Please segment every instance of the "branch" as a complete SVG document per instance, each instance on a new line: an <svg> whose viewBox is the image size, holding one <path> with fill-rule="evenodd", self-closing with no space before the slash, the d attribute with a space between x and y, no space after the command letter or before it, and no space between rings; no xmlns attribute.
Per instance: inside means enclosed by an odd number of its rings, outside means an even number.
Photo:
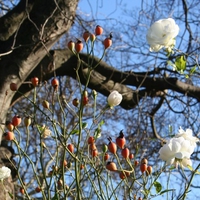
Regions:
<svg viewBox="0 0 200 200"><path fill-rule="evenodd" d="M144 73L122 72L116 69L101 61L98 66L93 70L89 84L89 88L94 89L98 92L106 96L108 96L112 90L118 90L123 96L123 100L121 106L125 109L131 109L138 105L139 101L143 98L147 96L154 97L162 97L164 94L166 89L170 89L174 91L194 98L200 101L200 88L188 84L180 81L176 78L165 77L161 78L152 77L152 75L149 76L148 72ZM75 70L78 65L78 61L76 57L68 50L55 50L50 52L53 56L55 65L53 69L51 62L51 60L46 56L28 78L29 81L32 76L40 77L41 81L47 80L54 76L54 68L56 71L56 76L62 76L66 75L76 79L76 75ZM80 79L82 84L85 84L88 70L86 63L88 63L88 57L85 53L80 55L83 61L79 73ZM31 87L30 89L27 85L22 85L20 91L24 93L30 91ZM92 62L94 67L99 61L99 58L94 57ZM13 100L14 102L20 96L16 94ZM136 87L135 89L128 87L128 85ZM89 58L90 62L92 58Z"/></svg>
<svg viewBox="0 0 200 200"><path fill-rule="evenodd" d="M149 113L151 124L151 125L155 138L159 139L161 142L166 143L166 140L161 137L158 133L154 122L154 117L157 112L161 107L163 104L165 97L165 95L163 95L160 99L156 106L152 109L151 113Z"/></svg>
<svg viewBox="0 0 200 200"><path fill-rule="evenodd" d="M32 8L35 1L36 0L21 0L18 5L13 8L13 10L12 10L2 17L0 19L0 28L1 26L0 33L0 41L5 41L9 39L16 31L19 27L19 26L27 16L26 12L27 13L28 11L29 13Z"/></svg>

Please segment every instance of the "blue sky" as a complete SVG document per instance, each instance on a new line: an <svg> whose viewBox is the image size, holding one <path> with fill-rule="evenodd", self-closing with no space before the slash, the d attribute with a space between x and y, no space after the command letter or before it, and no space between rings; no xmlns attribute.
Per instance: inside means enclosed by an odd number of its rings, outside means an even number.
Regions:
<svg viewBox="0 0 200 200"><path fill-rule="evenodd" d="M103 18L112 17L116 18L121 17L122 13L122 9L125 6L130 9L131 7L135 7L140 5L140 1L126 0L86 0L81 0L79 4L79 8L84 12L89 14L95 17L96 18Z"/></svg>

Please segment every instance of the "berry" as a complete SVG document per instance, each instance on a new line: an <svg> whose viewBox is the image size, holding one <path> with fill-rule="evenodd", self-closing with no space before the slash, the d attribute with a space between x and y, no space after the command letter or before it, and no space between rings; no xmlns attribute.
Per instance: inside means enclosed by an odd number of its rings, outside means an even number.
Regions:
<svg viewBox="0 0 200 200"><path fill-rule="evenodd" d="M95 140L93 136L90 136L88 139L88 144L92 144L95 143Z"/></svg>
<svg viewBox="0 0 200 200"><path fill-rule="evenodd" d="M74 42L70 41L68 43L68 47L72 52L74 50L75 44Z"/></svg>
<svg viewBox="0 0 200 200"><path fill-rule="evenodd" d="M3 134L3 135L5 139L9 141L14 140L14 133L10 131Z"/></svg>
<svg viewBox="0 0 200 200"><path fill-rule="evenodd" d="M146 170L147 172L147 164L144 164L144 163L140 165L140 169L143 174Z"/></svg>
<svg viewBox="0 0 200 200"><path fill-rule="evenodd" d="M80 167L81 170L83 170L85 166L83 165L85 164L81 164Z"/></svg>
<svg viewBox="0 0 200 200"><path fill-rule="evenodd" d="M126 142L124 135L122 130L121 130L118 137L116 139L116 143L119 148L123 149Z"/></svg>
<svg viewBox="0 0 200 200"><path fill-rule="evenodd" d="M63 188L62 189L63 185L63 181L64 180L60 179L57 181L58 189L58 190L62 190Z"/></svg>
<svg viewBox="0 0 200 200"><path fill-rule="evenodd" d="M63 165L65 168L67 165L67 160L63 160L65 161L61 161L60 163L61 169Z"/></svg>
<svg viewBox="0 0 200 200"><path fill-rule="evenodd" d="M95 34L97 35L101 35L103 32L103 28L101 26L97 25L95 29Z"/></svg>
<svg viewBox="0 0 200 200"><path fill-rule="evenodd" d="M48 175L51 176L54 174L53 170L52 170L48 172Z"/></svg>
<svg viewBox="0 0 200 200"><path fill-rule="evenodd" d="M83 93L83 105L87 105L89 101L88 94L87 90L86 92L85 90Z"/></svg>
<svg viewBox="0 0 200 200"><path fill-rule="evenodd" d="M37 77L33 77L32 79L31 77L31 82L34 87L38 86L39 82L39 79Z"/></svg>
<svg viewBox="0 0 200 200"><path fill-rule="evenodd" d="M83 43L79 40L75 43L75 49L78 54L80 51L82 51L83 47Z"/></svg>
<svg viewBox="0 0 200 200"><path fill-rule="evenodd" d="M94 150L98 148L96 147L95 143L91 143L89 146L90 151L91 150Z"/></svg>
<svg viewBox="0 0 200 200"><path fill-rule="evenodd" d="M134 163L134 165L135 167L139 165L139 161L135 160Z"/></svg>
<svg viewBox="0 0 200 200"><path fill-rule="evenodd" d="M105 153L104 157L104 161L107 161L109 159L110 155L107 153Z"/></svg>
<svg viewBox="0 0 200 200"><path fill-rule="evenodd" d="M35 191L38 193L42 191L42 190L39 186L35 188Z"/></svg>
<svg viewBox="0 0 200 200"><path fill-rule="evenodd" d="M74 152L74 145L72 144L68 144L67 146L68 150L72 153Z"/></svg>
<svg viewBox="0 0 200 200"><path fill-rule="evenodd" d="M129 159L133 159L134 158L134 154L132 153L130 153L129 158Z"/></svg>
<svg viewBox="0 0 200 200"><path fill-rule="evenodd" d="M129 149L126 147L123 149L122 149L121 153L124 158L127 159L129 157L130 153Z"/></svg>
<svg viewBox="0 0 200 200"><path fill-rule="evenodd" d="M31 118L29 117L25 117L24 119L24 123L26 127L30 126L31 122Z"/></svg>
<svg viewBox="0 0 200 200"><path fill-rule="evenodd" d="M130 173L128 172L121 171L119 174L120 178L123 179L124 179L130 176Z"/></svg>
<svg viewBox="0 0 200 200"><path fill-rule="evenodd" d="M51 84L56 91L57 87L58 89L59 83L58 79L54 78L53 80L52 78Z"/></svg>
<svg viewBox="0 0 200 200"><path fill-rule="evenodd" d="M17 115L12 118L12 123L15 127L19 125L21 122L21 117Z"/></svg>
<svg viewBox="0 0 200 200"><path fill-rule="evenodd" d="M110 38L106 38L103 42L103 44L105 49L109 48L112 44L112 39Z"/></svg>
<svg viewBox="0 0 200 200"><path fill-rule="evenodd" d="M10 121L6 121L6 126L9 131L13 131L14 127L14 126Z"/></svg>
<svg viewBox="0 0 200 200"><path fill-rule="evenodd" d="M148 175L151 174L152 174L152 166L148 166L147 169Z"/></svg>
<svg viewBox="0 0 200 200"><path fill-rule="evenodd" d="M112 142L111 138L108 138L109 142L110 141L108 145L108 149L111 153L116 154L117 150L117 145L113 142Z"/></svg>
<svg viewBox="0 0 200 200"><path fill-rule="evenodd" d="M90 33L87 31L86 30L83 34L83 38L86 43L88 41L90 37Z"/></svg>
<svg viewBox="0 0 200 200"><path fill-rule="evenodd" d="M142 164L148 164L148 160L145 158L144 157L141 161Z"/></svg>
<svg viewBox="0 0 200 200"><path fill-rule="evenodd" d="M116 171L117 169L116 164L113 162L107 162L106 166L106 170L107 169L111 171Z"/></svg>
<svg viewBox="0 0 200 200"><path fill-rule="evenodd" d="M15 83L10 83L10 89L13 91L17 91L18 89L17 84Z"/></svg>
<svg viewBox="0 0 200 200"><path fill-rule="evenodd" d="M73 99L72 103L76 108L79 104L79 101L76 97L75 99Z"/></svg>
<svg viewBox="0 0 200 200"><path fill-rule="evenodd" d="M83 97L83 105L87 105L89 101L88 97Z"/></svg>
<svg viewBox="0 0 200 200"><path fill-rule="evenodd" d="M21 187L20 188L20 192L23 196L25 194L25 190Z"/></svg>
<svg viewBox="0 0 200 200"><path fill-rule="evenodd" d="M58 166L53 165L52 168L52 169L54 173L57 172L58 172Z"/></svg>
<svg viewBox="0 0 200 200"><path fill-rule="evenodd" d="M92 157L97 157L98 155L98 150L97 149L93 149L92 151L91 149L91 153Z"/></svg>
<svg viewBox="0 0 200 200"><path fill-rule="evenodd" d="M49 109L49 102L45 100L42 102L42 106L47 109Z"/></svg>

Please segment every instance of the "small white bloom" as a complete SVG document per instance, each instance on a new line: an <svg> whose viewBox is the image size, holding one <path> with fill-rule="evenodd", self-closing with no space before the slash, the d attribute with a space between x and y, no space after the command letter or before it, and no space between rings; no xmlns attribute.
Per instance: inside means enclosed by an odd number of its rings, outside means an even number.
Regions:
<svg viewBox="0 0 200 200"><path fill-rule="evenodd" d="M111 108L120 104L122 100L122 95L117 91L112 91L108 97L107 102L108 100L108 104Z"/></svg>
<svg viewBox="0 0 200 200"><path fill-rule="evenodd" d="M154 51L156 52L163 48L164 47L169 50L171 51L171 49L175 44L175 37L178 35L179 31L179 27L172 18L167 18L169 19L162 19L155 22L150 28L147 33L147 40L150 46L150 51Z"/></svg>
<svg viewBox="0 0 200 200"><path fill-rule="evenodd" d="M191 165L191 162L190 157L193 152L195 147L190 145L190 141L186 140L182 137L177 137L179 138L173 138L168 141L167 142L163 147L159 150L160 158L165 161L167 165L175 164L177 161L178 160L181 165L186 167L188 164Z"/></svg>
<svg viewBox="0 0 200 200"><path fill-rule="evenodd" d="M46 138L50 136L51 135L51 131L44 123L42 127L43 138Z"/></svg>
<svg viewBox="0 0 200 200"><path fill-rule="evenodd" d="M175 135L176 138L181 137L182 137L186 140L190 141L190 145L194 146L195 149L196 145L196 143L200 140L196 137L194 137L191 129L186 129L186 131L184 131L180 126L178 134Z"/></svg>
<svg viewBox="0 0 200 200"><path fill-rule="evenodd" d="M0 179L1 181L6 178L8 178L11 174L11 170L7 167L4 166L0 168Z"/></svg>

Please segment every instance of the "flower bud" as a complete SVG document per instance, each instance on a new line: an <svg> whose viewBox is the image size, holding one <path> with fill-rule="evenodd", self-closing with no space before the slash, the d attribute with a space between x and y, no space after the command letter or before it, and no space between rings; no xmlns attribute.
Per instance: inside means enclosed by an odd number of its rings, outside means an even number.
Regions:
<svg viewBox="0 0 200 200"><path fill-rule="evenodd" d="M96 38L95 34L90 34L90 38L91 42L94 42Z"/></svg>
<svg viewBox="0 0 200 200"><path fill-rule="evenodd" d="M68 47L72 52L74 50L75 44L74 42L70 41L68 43Z"/></svg>
<svg viewBox="0 0 200 200"><path fill-rule="evenodd" d="M104 153L108 151L108 146L104 144L102 148L102 150Z"/></svg>
<svg viewBox="0 0 200 200"><path fill-rule="evenodd" d="M9 131L13 131L14 130L14 126L10 121L6 121L6 126Z"/></svg>
<svg viewBox="0 0 200 200"><path fill-rule="evenodd" d="M47 109L49 109L49 102L45 100L42 102L42 106Z"/></svg>
<svg viewBox="0 0 200 200"><path fill-rule="evenodd" d="M115 106L119 105L121 103L122 99L122 95L117 91L113 91L113 93L112 91L108 97L107 102L108 100L108 105L112 108Z"/></svg>
<svg viewBox="0 0 200 200"><path fill-rule="evenodd" d="M31 122L31 118L30 117L26 117L25 119L24 117L24 123L26 127L30 126Z"/></svg>
<svg viewBox="0 0 200 200"><path fill-rule="evenodd" d="M96 90L92 90L92 95L94 99L96 98L97 94Z"/></svg>

